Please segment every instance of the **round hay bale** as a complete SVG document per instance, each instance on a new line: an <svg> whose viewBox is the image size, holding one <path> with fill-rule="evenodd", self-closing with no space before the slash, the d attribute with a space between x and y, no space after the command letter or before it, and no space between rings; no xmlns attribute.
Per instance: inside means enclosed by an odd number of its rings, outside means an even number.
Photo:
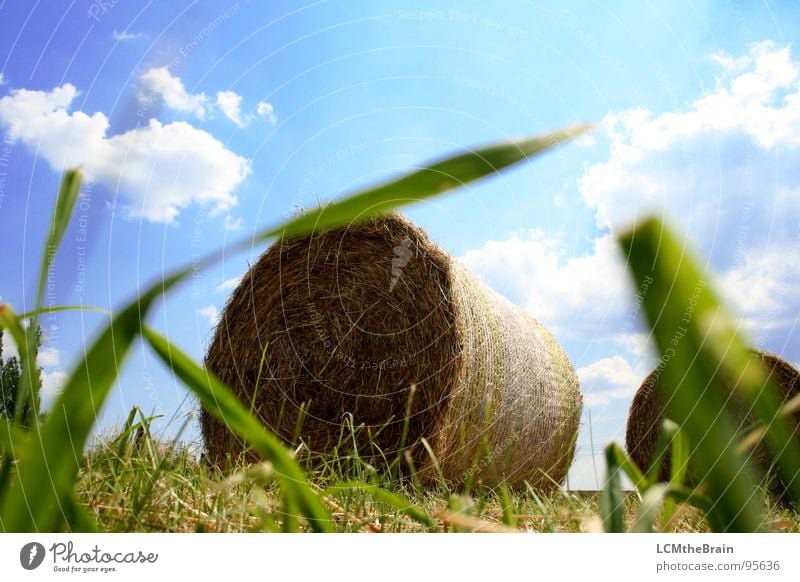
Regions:
<svg viewBox="0 0 800 582"><path fill-rule="evenodd" d="M626 448L631 459L645 472L649 471L654 460L660 428L666 413L667 405L661 396L660 369L656 368L645 380L635 394L629 413L626 430ZM784 403L800 392L800 372L779 356L761 351L753 350L753 361L761 363L774 383L779 389ZM763 443L753 449L751 458L763 477L771 473L772 458ZM744 431L754 423L749 411L749 407L736 399L733 403L739 430ZM791 501L784 480L769 475L771 479L767 486L775 499L784 502ZM667 480L672 466L668 450L659 471L660 479ZM795 413L793 419L796 435L800 435L800 411Z"/></svg>
<svg viewBox="0 0 800 582"><path fill-rule="evenodd" d="M432 242L423 230L393 213L355 226L274 243L248 272L227 303L204 362L275 434L292 445L297 437L317 456L354 451L380 465L408 452L419 477L428 484L441 475L450 484L479 481L489 485L504 480L513 487L525 481L543 490L561 483L572 461L581 410L581 397L575 370L554 338L531 317L486 286ZM226 427L203 410L201 424L209 461L220 466L244 447Z"/></svg>

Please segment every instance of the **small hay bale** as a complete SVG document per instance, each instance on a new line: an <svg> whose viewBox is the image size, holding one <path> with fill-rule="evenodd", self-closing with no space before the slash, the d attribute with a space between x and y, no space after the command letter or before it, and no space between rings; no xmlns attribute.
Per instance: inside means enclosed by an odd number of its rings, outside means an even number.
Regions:
<svg viewBox="0 0 800 582"><path fill-rule="evenodd" d="M314 455L344 454L356 447L359 455L379 464L407 452L423 482L432 483L440 473L449 484L480 481L491 486L503 479L513 487L526 481L544 491L562 482L572 461L582 408L576 371L556 341L538 322L485 285L431 241L423 230L393 213L355 226L274 243L248 272L227 303L204 362L275 434L292 445L298 436ZM244 447L226 427L204 410L200 420L209 461L220 466ZM342 424L350 417L355 431Z"/></svg>
<svg viewBox="0 0 800 582"><path fill-rule="evenodd" d="M666 404L660 396L661 389L660 376L661 370L656 368L644 381L637 391L629 411L626 432L626 448L631 459L645 472L649 471L654 460L660 428L666 413ZM774 383L779 389L784 403L800 392L800 372L777 355L754 350L752 361L761 363ZM753 450L751 459L764 478L770 471L772 460L763 442ZM733 402L739 430L745 432L754 422L745 404L737 400ZM784 503L791 501L784 480L774 477L768 484L769 491L775 499ZM667 480L670 472L671 462L668 450L660 470L660 479ZM794 414L793 421L796 436L800 434L800 411Z"/></svg>

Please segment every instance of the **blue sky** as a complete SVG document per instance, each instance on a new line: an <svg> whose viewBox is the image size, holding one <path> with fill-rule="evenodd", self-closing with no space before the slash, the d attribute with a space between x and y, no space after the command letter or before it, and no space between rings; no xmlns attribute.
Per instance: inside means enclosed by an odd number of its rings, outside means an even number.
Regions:
<svg viewBox="0 0 800 582"><path fill-rule="evenodd" d="M0 275L0 297L22 311L31 306L44 233L62 168L81 163L91 178L57 261L46 301L116 308L165 271L239 239L302 208L408 170L429 159L460 148L589 121L600 123L594 134L527 165L408 211L443 247L466 262L486 282L543 321L565 346L581 376L587 406L571 485L594 487L593 456L609 439L623 440L625 416L633 392L656 359L635 310L613 233L650 212L667 217L706 258L726 298L758 345L799 362L800 261L800 171L795 161L800 145L800 58L797 3L576 2L554 9L519 0L490 5L478 2L268 2L203 2L135 3L111 0L55 3L1 2L0 56L0 243L5 259ZM199 359L209 341L213 323L236 279L264 249L260 246L205 269L162 304L151 322ZM101 431L119 421L133 405L179 419L163 425L168 433L193 406L185 392L141 346L128 361L98 426ZM41 357L49 399L104 320L99 315L70 313L45 321L47 336Z"/></svg>

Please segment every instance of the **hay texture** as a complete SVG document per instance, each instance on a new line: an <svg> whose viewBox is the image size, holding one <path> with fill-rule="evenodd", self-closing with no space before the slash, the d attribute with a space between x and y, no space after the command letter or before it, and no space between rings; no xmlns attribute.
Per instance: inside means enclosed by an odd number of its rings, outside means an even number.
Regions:
<svg viewBox="0 0 800 582"><path fill-rule="evenodd" d="M354 451L378 464L401 456L410 460L423 481L432 482L441 477L450 484L479 481L489 485L505 480L511 486L528 482L543 491L562 482L572 461L581 410L581 397L575 370L556 341L538 322L485 285L433 243L423 231L394 213L354 226L273 244L247 273L225 307L204 363L283 440L294 445L299 439L315 455L341 454ZM242 444L225 426L203 410L201 424L209 461L219 465L242 450Z"/></svg>
<svg viewBox="0 0 800 582"><path fill-rule="evenodd" d="M636 464L645 471L649 471L654 460L661 423L665 417L667 404L661 396L660 369L655 369L644 381L636 393L629 411L626 432L626 447L629 455ZM752 362L760 362L778 389L785 403L800 392L800 372L779 356L754 350ZM771 458L765 446L761 444L753 450L751 458L762 477L767 477L771 467ZM746 405L735 399L733 406L739 430L744 433L754 422ZM784 502L790 501L785 482L778 478L773 478L769 484L769 492L778 500ZM667 480L670 472L671 462L668 450L660 470L660 479ZM800 411L794 415L795 436L800 437ZM735 380L730 380L731 387Z"/></svg>

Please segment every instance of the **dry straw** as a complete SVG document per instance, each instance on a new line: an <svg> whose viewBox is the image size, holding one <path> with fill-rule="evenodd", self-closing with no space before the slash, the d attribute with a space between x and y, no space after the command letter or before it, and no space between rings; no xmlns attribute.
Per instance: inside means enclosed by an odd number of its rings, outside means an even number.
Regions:
<svg viewBox="0 0 800 582"><path fill-rule="evenodd" d="M660 377L660 369L655 369L644 381L636 393L629 412L626 433L626 447L632 460L645 471L649 471L654 460L661 423L665 417L667 405L659 395L661 390ZM800 393L800 372L779 356L754 350L752 361L761 363L773 382L778 388L784 403ZM772 458L764 445L760 444L753 449L751 458L763 477L770 473ZM745 433L754 426L752 417L747 406L736 399L733 404L739 431ZM785 481L770 475L769 490L776 499L785 502L790 501ZM668 452L660 470L660 478L666 481L670 472L670 458ZM793 415L793 424L797 436L800 429L800 410ZM730 379L729 383L733 386L734 382Z"/></svg>
<svg viewBox="0 0 800 582"><path fill-rule="evenodd" d="M424 231L398 215L388 215L355 226L276 243L252 266L227 304L204 362L288 444L301 440L316 456L357 451L378 463L404 456L426 483L442 478L453 485L479 481L492 486L502 480L515 487L527 482L543 491L563 481L573 456L581 409L581 397L575 371L559 344L534 319L483 284L430 240ZM209 461L220 465L243 450L240 441L205 411L201 421Z"/></svg>

